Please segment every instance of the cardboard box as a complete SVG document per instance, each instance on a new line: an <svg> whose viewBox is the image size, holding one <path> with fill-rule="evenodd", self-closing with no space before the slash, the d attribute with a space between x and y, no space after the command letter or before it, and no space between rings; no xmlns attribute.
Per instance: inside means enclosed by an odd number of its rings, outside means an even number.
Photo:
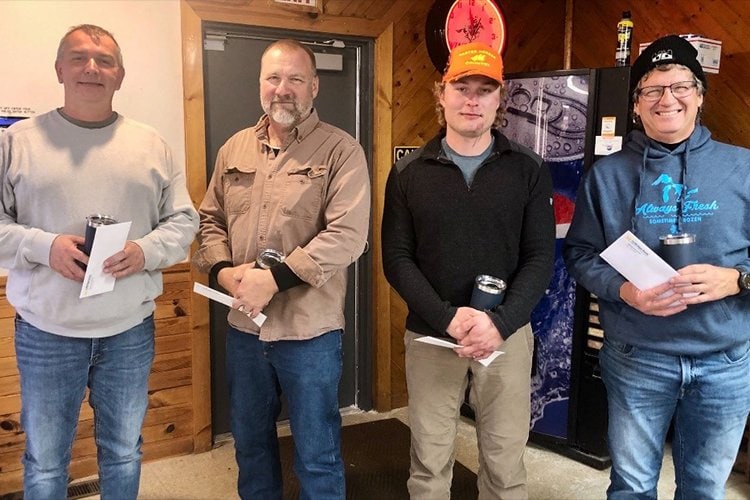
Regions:
<svg viewBox="0 0 750 500"><path fill-rule="evenodd" d="M706 73L719 73L722 41L711 39L695 34L682 34L681 36L690 42L698 50L698 60ZM639 44L639 54L648 46L651 42Z"/></svg>

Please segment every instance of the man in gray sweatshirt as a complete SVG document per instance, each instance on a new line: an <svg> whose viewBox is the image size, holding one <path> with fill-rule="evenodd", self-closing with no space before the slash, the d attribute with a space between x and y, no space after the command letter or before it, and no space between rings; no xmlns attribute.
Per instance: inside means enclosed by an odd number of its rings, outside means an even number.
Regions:
<svg viewBox="0 0 750 500"><path fill-rule="evenodd" d="M111 34L97 26L83 25L72 28L60 42L55 67L58 80L64 86L65 106L11 126L0 138L0 267L8 268L7 297L16 310L15 346L21 386L21 422L27 436L24 463L24 498L57 499L66 497L69 463L81 405L87 386L94 417L102 498L135 499L138 491L141 455L141 427L148 403L147 384L154 353L154 299L162 293L161 270L184 259L197 228L198 219L186 188L183 168L174 163L167 143L152 129L113 112L112 100L125 75L119 46ZM105 259L102 270L116 279L113 291L80 299L87 255L81 250L86 217L95 213L106 214L121 222L132 222L124 248Z"/></svg>

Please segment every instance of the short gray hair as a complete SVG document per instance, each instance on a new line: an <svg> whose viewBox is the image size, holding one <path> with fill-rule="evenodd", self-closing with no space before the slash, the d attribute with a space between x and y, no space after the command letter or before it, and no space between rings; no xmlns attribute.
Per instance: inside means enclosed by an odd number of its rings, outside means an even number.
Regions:
<svg viewBox="0 0 750 500"><path fill-rule="evenodd" d="M313 76L317 76L316 62L314 52L308 47L297 40L289 39L281 39L272 43L266 47L262 54L261 59L266 55L266 53L275 48L279 48L283 50L299 50L305 53L309 59L312 73Z"/></svg>
<svg viewBox="0 0 750 500"><path fill-rule="evenodd" d="M62 58L67 38L73 33L77 31L82 31L92 39L96 44L100 44L100 38L107 37L113 41L116 49L115 52L115 56L119 67L123 67L123 60L120 47L113 34L105 29L95 25L89 24L81 24L70 28L60 40L57 52L56 62L59 62Z"/></svg>

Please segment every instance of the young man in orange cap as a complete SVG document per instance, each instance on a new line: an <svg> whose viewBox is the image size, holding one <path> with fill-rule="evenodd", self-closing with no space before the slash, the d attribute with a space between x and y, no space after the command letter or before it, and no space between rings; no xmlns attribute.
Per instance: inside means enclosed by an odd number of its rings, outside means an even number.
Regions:
<svg viewBox="0 0 750 500"><path fill-rule="evenodd" d="M504 111L501 55L483 43L470 43L453 49L443 80L435 85L436 107L442 131L423 147L395 163L387 182L382 230L383 265L387 279L408 305L405 339L410 428L412 433L409 490L411 498L449 499L458 419L466 388L471 377L470 403L474 409L480 454L478 481L479 498L524 498L528 497L523 459L530 423L530 380L533 346L529 315L546 289L553 271L555 232L551 202L552 182L548 168L535 153L510 141L496 129ZM487 308L471 307L475 279L482 274L502 279L507 285L501 305ZM416 341L426 335L456 342L453 350ZM487 365L480 363L498 350L505 352Z"/></svg>

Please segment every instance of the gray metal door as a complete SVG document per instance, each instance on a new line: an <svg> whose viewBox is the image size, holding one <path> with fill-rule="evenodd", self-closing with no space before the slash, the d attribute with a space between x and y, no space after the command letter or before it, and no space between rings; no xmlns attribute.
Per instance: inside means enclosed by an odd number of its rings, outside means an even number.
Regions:
<svg viewBox="0 0 750 500"><path fill-rule="evenodd" d="M321 119L347 131L362 144L370 165L371 153L371 79L372 40L324 36L314 34L218 23L204 23L204 73L206 124L207 173L210 179L218 150L231 135L240 130L254 125L263 112L259 101L259 69L262 52L271 41L283 38L293 38L309 45L316 55L320 88L315 107ZM339 406L370 409L372 404L371 385L371 307L371 256L367 253L349 268L349 286L346 300L343 373L339 391ZM211 306L212 417L213 435L229 433L229 406L225 371L226 307L212 302ZM279 418L286 419L286 409Z"/></svg>

